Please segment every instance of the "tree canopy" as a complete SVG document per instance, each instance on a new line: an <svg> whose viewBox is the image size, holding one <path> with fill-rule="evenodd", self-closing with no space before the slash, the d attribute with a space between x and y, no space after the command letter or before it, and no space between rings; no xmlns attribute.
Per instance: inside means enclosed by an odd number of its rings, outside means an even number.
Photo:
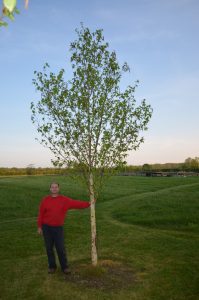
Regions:
<svg viewBox="0 0 199 300"><path fill-rule="evenodd" d="M83 170L87 173L92 169L101 169L114 166L124 162L129 151L138 149L139 145L144 141L143 137L139 135L140 131L147 130L147 126L152 114L152 109L150 105L146 104L146 100L141 101L141 104L136 106L136 101L134 97L134 93L138 82L133 85L129 85L124 91L121 90L120 84L122 73L130 70L129 66L125 62L121 67L118 62L115 51L109 51L109 45L104 40L103 31L98 29L93 33L82 25L81 30L76 30L78 39L71 43L70 49L71 53L71 62L73 73L72 80L66 81L64 77L66 71L62 69L56 74L49 72L49 65L45 64L42 72L35 71L36 78L33 82L36 88L41 94L41 99L36 105L32 102L31 106L33 123L37 123L37 130L41 134L42 138L40 142L51 149L56 158L53 162L56 166L76 164L82 166Z"/></svg>

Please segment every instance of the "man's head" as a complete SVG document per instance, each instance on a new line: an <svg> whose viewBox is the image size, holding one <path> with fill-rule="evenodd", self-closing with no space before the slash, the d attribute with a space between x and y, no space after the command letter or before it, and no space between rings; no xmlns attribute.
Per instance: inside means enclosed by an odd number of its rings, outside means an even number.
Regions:
<svg viewBox="0 0 199 300"><path fill-rule="evenodd" d="M53 197L54 195L54 197L58 195L59 193L59 184L56 182L52 182L50 185L50 190Z"/></svg>

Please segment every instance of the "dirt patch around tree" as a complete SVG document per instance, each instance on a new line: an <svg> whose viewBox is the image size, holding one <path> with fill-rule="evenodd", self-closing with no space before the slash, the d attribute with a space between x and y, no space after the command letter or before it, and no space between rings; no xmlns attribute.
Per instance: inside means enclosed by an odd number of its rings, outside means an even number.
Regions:
<svg viewBox="0 0 199 300"><path fill-rule="evenodd" d="M90 288L95 288L99 289L104 290L128 289L136 284L136 279L135 272L128 266L121 262L114 261L110 260L101 260L96 267L87 264L83 264L76 266L71 267L71 274L65 276L65 280L77 284L80 286Z"/></svg>

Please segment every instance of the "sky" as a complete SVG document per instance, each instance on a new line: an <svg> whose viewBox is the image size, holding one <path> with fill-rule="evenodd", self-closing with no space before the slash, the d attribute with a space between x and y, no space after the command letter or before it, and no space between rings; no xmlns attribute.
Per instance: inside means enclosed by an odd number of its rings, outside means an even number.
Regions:
<svg viewBox="0 0 199 300"><path fill-rule="evenodd" d="M120 64L127 62L131 69L130 73L126 74L121 83L121 89L139 80L139 85L134 96L139 103L144 97L153 108L153 115L148 127L148 131L143 133L145 141L136 152L130 152L127 160L129 164L138 165L158 163L184 162L186 158L199 156L199 134L198 130L199 90L199 0L191 0L78 0L74 1L62 0L50 0L46 1L36 0L30 0L28 10L24 9L24 1L17 0L20 15L16 15L15 22L9 22L8 28L0 27L0 167L27 167L30 163L37 167L50 167L53 156L49 149L45 148L34 139L40 137L31 121L30 102L40 98L32 83L34 76L34 70L40 71L46 61L50 64L51 71L55 72L61 68L66 69L66 75L70 80L71 72L69 61L70 55L69 48L70 44L76 37L75 29L80 27L81 22L93 31L99 28L103 29L104 36L110 47L110 51L115 50Z"/></svg>

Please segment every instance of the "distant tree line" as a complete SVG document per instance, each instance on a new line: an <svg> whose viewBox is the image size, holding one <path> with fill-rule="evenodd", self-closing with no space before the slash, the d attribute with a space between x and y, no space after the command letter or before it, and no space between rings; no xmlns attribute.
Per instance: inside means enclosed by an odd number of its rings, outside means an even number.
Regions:
<svg viewBox="0 0 199 300"><path fill-rule="evenodd" d="M141 166L142 165L137 166L129 165L123 165L120 169L120 171L125 172L133 172L146 171L150 171L173 172L183 171L192 172L199 172L199 157L192 158L188 157L183 163L177 163L151 164L147 164L147 163Z"/></svg>
<svg viewBox="0 0 199 300"><path fill-rule="evenodd" d="M196 158L188 158L183 162L185 163L176 163L154 164L147 164L135 166L136 165L124 165L114 169L113 171L117 174L118 173L125 172L129 173L133 172L150 171L175 172L183 171L192 172L199 172L199 157L194 157ZM23 175L68 175L75 171L74 170L69 168L42 168L40 167L36 168L33 164L29 164L26 168L15 168L17 167L10 168L0 167L0 176ZM106 170L103 171L106 172Z"/></svg>
<svg viewBox="0 0 199 300"><path fill-rule="evenodd" d="M1 167L0 170L0 176L7 176L24 175L62 175L66 173L66 171L65 169L55 168L40 168L42 167L37 168L28 166L29 167L23 168L18 168L14 167L10 168L5 168Z"/></svg>

